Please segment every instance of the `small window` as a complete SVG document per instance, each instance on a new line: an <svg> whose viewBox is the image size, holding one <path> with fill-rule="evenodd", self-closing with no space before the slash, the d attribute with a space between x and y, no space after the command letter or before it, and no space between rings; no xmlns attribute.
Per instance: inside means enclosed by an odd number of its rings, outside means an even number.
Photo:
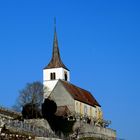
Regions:
<svg viewBox="0 0 140 140"><path fill-rule="evenodd" d="M53 78L56 79L56 75L57 74L53 73Z"/></svg>
<svg viewBox="0 0 140 140"><path fill-rule="evenodd" d="M53 77L53 73L50 73L50 78L52 81Z"/></svg>
<svg viewBox="0 0 140 140"><path fill-rule="evenodd" d="M84 109L84 114L87 114L88 110L87 106L85 104Z"/></svg>
<svg viewBox="0 0 140 140"><path fill-rule="evenodd" d="M76 112L79 112L78 108L79 110L78 106L78 102L76 102Z"/></svg>
<svg viewBox="0 0 140 140"><path fill-rule="evenodd" d="M64 78L65 76L65 81L69 80L68 79L67 73L65 72Z"/></svg>
<svg viewBox="0 0 140 140"><path fill-rule="evenodd" d="M51 80L55 80L56 78L56 74L54 73L50 73L50 78Z"/></svg>

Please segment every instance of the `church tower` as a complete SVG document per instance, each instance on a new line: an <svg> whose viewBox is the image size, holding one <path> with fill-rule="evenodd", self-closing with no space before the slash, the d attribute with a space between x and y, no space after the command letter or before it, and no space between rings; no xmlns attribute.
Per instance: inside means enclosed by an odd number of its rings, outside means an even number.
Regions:
<svg viewBox="0 0 140 140"><path fill-rule="evenodd" d="M68 69L63 63L61 59L58 45L58 42L56 30L56 26L55 25L54 32L53 48L52 57L50 62L43 70L43 84L46 89L45 88L44 98L48 98L48 97L55 86L59 79L66 81L70 81L70 73Z"/></svg>

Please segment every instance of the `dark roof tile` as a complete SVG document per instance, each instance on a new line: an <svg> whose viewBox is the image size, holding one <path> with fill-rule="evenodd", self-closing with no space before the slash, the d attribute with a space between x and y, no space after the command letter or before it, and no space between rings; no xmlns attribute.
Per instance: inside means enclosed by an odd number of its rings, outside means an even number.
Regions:
<svg viewBox="0 0 140 140"><path fill-rule="evenodd" d="M54 34L53 49L52 58L50 62L44 69L58 68L62 68L61 67L66 69L67 71L68 69L63 63L60 56L58 44L57 36L56 29L55 30Z"/></svg>

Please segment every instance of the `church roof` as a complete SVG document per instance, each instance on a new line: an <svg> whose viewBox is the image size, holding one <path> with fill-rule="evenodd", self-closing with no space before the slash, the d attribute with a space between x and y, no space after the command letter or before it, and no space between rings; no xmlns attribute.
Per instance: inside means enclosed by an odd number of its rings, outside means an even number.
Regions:
<svg viewBox="0 0 140 140"><path fill-rule="evenodd" d="M8 109L3 107L0 107L0 114L2 114L6 116L13 117L11 118L16 118L21 116L21 113L17 112L13 110Z"/></svg>
<svg viewBox="0 0 140 140"><path fill-rule="evenodd" d="M61 67L68 70L68 69L63 63L61 59L59 51L58 42L56 30L56 26L55 28L54 34L53 49L52 57L50 62L44 69L58 68L62 68Z"/></svg>
<svg viewBox="0 0 140 140"><path fill-rule="evenodd" d="M67 91L69 92L74 99L84 103L88 104L92 106L96 106L94 105L101 107L99 103L97 101L92 95L89 91L83 89L72 84L66 81L60 80L59 80Z"/></svg>

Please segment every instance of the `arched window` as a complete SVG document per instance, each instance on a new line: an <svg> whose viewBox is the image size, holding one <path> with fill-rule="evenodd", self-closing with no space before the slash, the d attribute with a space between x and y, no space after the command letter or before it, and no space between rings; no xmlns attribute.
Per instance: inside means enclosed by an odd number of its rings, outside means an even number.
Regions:
<svg viewBox="0 0 140 140"><path fill-rule="evenodd" d="M56 78L56 74L54 72L53 75L54 81Z"/></svg>
<svg viewBox="0 0 140 140"><path fill-rule="evenodd" d="M64 78L65 76L65 81L69 80L68 79L67 73L65 72Z"/></svg>
<svg viewBox="0 0 140 140"><path fill-rule="evenodd" d="M56 78L56 74L54 73L50 73L50 78L51 80L55 80Z"/></svg>
<svg viewBox="0 0 140 140"><path fill-rule="evenodd" d="M50 80L54 79L53 78L53 73L50 73Z"/></svg>

